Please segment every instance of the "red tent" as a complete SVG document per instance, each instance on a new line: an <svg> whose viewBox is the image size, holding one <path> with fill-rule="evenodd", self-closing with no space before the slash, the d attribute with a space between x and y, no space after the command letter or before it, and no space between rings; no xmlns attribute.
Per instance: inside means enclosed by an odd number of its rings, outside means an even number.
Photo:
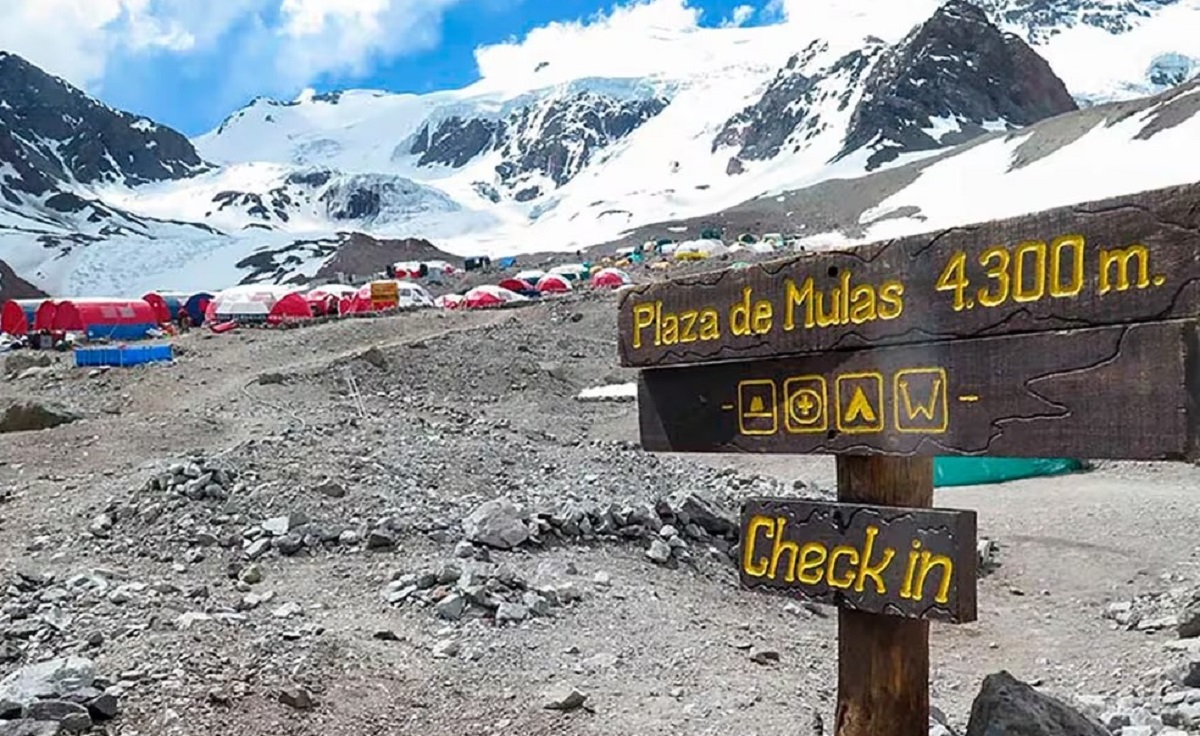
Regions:
<svg viewBox="0 0 1200 736"><path fill-rule="evenodd" d="M630 277L624 272L614 268L603 268L592 276L591 283L593 287L617 288L632 283Z"/></svg>
<svg viewBox="0 0 1200 736"><path fill-rule="evenodd" d="M501 306L507 303L528 301L528 299L512 291L496 286L484 285L473 288L466 293L462 302L462 306L473 309L495 307Z"/></svg>
<svg viewBox="0 0 1200 736"><path fill-rule="evenodd" d="M557 274L550 273L544 276L537 282L536 289L542 293L563 293L571 291L572 287L567 277Z"/></svg>
<svg viewBox="0 0 1200 736"><path fill-rule="evenodd" d="M310 290L304 296L315 316L339 315L339 305L342 299L352 296L356 291L355 287L343 284L330 284Z"/></svg>
<svg viewBox="0 0 1200 736"><path fill-rule="evenodd" d="M22 300L6 300L0 308L0 333L5 333L14 336L22 336L28 333L31 326L35 322L37 310L44 301L35 299L24 299Z"/></svg>
<svg viewBox="0 0 1200 736"><path fill-rule="evenodd" d="M301 293L290 293L276 301L271 308L267 318L267 324L276 325L287 321L305 320L313 318L313 313L307 301Z"/></svg>
<svg viewBox="0 0 1200 736"><path fill-rule="evenodd" d="M496 284L500 287L515 292L520 293L535 292L536 290L532 284L524 280L510 277L502 280Z"/></svg>
<svg viewBox="0 0 1200 736"><path fill-rule="evenodd" d="M77 299L60 301L55 308L52 329L57 332L84 332L88 339L106 339L126 340L143 338L158 325L155 309L144 300L103 299Z"/></svg>
<svg viewBox="0 0 1200 736"><path fill-rule="evenodd" d="M36 331L47 330L53 329L54 318L57 310L57 303L52 300L48 299L43 301L36 311L32 329Z"/></svg>
<svg viewBox="0 0 1200 736"><path fill-rule="evenodd" d="M205 322L215 324L221 322L235 321L239 323L266 323L274 325L284 321L312 319L312 311L303 294L288 285L241 285L224 290L216 295L208 305Z"/></svg>

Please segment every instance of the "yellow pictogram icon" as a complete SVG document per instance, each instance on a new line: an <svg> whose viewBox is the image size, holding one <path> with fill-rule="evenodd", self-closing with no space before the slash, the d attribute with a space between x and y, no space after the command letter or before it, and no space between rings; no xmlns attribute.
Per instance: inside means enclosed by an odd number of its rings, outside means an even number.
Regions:
<svg viewBox="0 0 1200 736"><path fill-rule="evenodd" d="M900 369L893 376L894 420L896 429L900 432L938 434L946 432L948 428L948 378L945 369L938 367Z"/></svg>
<svg viewBox="0 0 1200 736"><path fill-rule="evenodd" d="M827 385L824 377L817 375L806 375L788 378L784 383L785 428L787 432L795 434L819 433L828 430L828 410Z"/></svg>
<svg viewBox="0 0 1200 736"><path fill-rule="evenodd" d="M864 372L838 375L835 385L835 393L837 400L836 424L839 431L848 434L875 433L881 432L884 428L883 405L883 375L876 372Z"/></svg>
<svg viewBox="0 0 1200 736"><path fill-rule="evenodd" d="M738 416L740 433L746 435L774 435L778 429L776 405L776 385L772 379L750 379L738 382Z"/></svg>

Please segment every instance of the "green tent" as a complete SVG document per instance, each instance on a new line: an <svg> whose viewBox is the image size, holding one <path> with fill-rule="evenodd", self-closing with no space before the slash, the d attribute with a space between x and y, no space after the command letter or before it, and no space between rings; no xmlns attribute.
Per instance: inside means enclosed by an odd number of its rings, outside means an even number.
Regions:
<svg viewBox="0 0 1200 736"><path fill-rule="evenodd" d="M1055 475L1078 471L1084 468L1083 462L1072 459L1050 458L948 457L936 457L934 463L934 487L941 487L996 483L1025 478Z"/></svg>

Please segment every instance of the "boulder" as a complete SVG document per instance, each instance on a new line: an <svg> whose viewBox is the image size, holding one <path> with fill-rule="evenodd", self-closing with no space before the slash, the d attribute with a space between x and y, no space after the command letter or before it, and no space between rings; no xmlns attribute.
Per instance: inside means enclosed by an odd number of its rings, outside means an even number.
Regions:
<svg viewBox="0 0 1200 736"><path fill-rule="evenodd" d="M735 536L738 530L738 525L735 518L705 498L693 493L685 497L678 510L679 515L684 516L691 522L710 534L719 537Z"/></svg>
<svg viewBox="0 0 1200 736"><path fill-rule="evenodd" d="M9 404L0 414L0 433L34 431L51 428L79 420L81 415L57 404L34 401L16 401Z"/></svg>
<svg viewBox="0 0 1200 736"><path fill-rule="evenodd" d="M92 685L96 676L94 663L90 659L78 657L67 657L47 661L27 666L13 672L0 681L0 700L18 702L25 706L37 700L60 697Z"/></svg>
<svg viewBox="0 0 1200 736"><path fill-rule="evenodd" d="M464 533L469 541L500 549L513 549L529 539L530 532L520 509L507 497L483 503L462 521Z"/></svg>
<svg viewBox="0 0 1200 736"><path fill-rule="evenodd" d="M1015 678L1005 670L985 677L980 691L972 705L966 736L1112 736L1104 726L1055 698L1040 692Z"/></svg>

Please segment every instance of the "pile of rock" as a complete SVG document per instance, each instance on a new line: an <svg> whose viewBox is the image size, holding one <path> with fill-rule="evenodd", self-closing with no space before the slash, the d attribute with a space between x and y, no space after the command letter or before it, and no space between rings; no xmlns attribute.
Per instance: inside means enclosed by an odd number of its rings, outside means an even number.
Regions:
<svg viewBox="0 0 1200 736"><path fill-rule="evenodd" d="M1114 621L1116 626L1129 630L1148 631L1175 629L1181 638L1192 638L1200 636L1200 588L1187 585L1173 587L1163 592L1145 594L1131 600L1111 603L1104 610L1104 617Z"/></svg>
<svg viewBox="0 0 1200 736"><path fill-rule="evenodd" d="M531 618L552 615L553 609L571 605L583 598L583 592L571 582L540 586L532 585L513 570L502 567L491 569L475 564L462 565L447 562L433 569L395 574L382 592L383 599L394 605L408 604L430 608L437 617L452 622L473 619L488 619L497 624L516 624Z"/></svg>
<svg viewBox="0 0 1200 736"><path fill-rule="evenodd" d="M230 495L244 492L246 488L244 484L237 484L237 469L224 467L216 461L202 457L192 457L182 462L173 463L164 471L149 478L144 487L144 491L174 493L196 501L204 500L225 501Z"/></svg>
<svg viewBox="0 0 1200 736"><path fill-rule="evenodd" d="M552 539L572 541L627 540L649 541L648 557L660 564L689 559L689 540L711 543L726 553L737 539L738 527L733 513L717 503L692 492L651 503L593 504L568 501L551 508L528 513L507 497L485 502L469 514L462 523L466 543L499 549L511 549L524 545L541 545Z"/></svg>
<svg viewBox="0 0 1200 736"><path fill-rule="evenodd" d="M87 658L68 657L38 663L16 670L0 681L0 733L28 736L50 736L61 733L82 733L92 729L94 724L112 719L118 715L120 687L96 675L94 663Z"/></svg>

